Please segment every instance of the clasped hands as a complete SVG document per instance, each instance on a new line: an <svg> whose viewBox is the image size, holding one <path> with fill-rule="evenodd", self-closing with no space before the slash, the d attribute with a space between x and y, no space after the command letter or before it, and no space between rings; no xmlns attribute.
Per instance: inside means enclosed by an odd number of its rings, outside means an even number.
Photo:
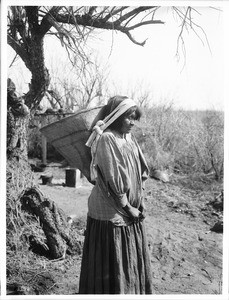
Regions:
<svg viewBox="0 0 229 300"><path fill-rule="evenodd" d="M137 208L136 208L132 206L129 203L124 207L123 208L130 218L136 223L139 221L142 221L146 216L145 210L145 206L141 204L138 210Z"/></svg>

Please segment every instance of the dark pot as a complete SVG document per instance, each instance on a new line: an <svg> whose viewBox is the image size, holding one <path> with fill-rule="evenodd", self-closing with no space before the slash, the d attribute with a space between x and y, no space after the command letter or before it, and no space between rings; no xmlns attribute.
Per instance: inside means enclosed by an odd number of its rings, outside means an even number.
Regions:
<svg viewBox="0 0 229 300"><path fill-rule="evenodd" d="M52 182L52 180L53 176L47 176L43 175L45 176L41 176L43 186L44 185L45 185Z"/></svg>

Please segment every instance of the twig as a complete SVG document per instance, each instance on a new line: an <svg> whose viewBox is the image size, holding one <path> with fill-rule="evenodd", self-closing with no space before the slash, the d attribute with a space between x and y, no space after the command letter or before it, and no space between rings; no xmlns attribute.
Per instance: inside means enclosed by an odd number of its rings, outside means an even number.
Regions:
<svg viewBox="0 0 229 300"><path fill-rule="evenodd" d="M56 284L57 286L57 283L55 283L46 290L48 290L52 289Z"/></svg>
<svg viewBox="0 0 229 300"><path fill-rule="evenodd" d="M29 282L33 281L37 276L45 276L41 273L47 273L46 269L45 271L40 271L42 272L37 273L30 279L27 281Z"/></svg>
<svg viewBox="0 0 229 300"><path fill-rule="evenodd" d="M18 55L17 52L11 63L9 66L9 68L11 68L16 60Z"/></svg>
<svg viewBox="0 0 229 300"><path fill-rule="evenodd" d="M210 274L207 272L208 271L203 268L200 269L203 271L205 271L208 276L208 277L210 281L211 283L212 281Z"/></svg>

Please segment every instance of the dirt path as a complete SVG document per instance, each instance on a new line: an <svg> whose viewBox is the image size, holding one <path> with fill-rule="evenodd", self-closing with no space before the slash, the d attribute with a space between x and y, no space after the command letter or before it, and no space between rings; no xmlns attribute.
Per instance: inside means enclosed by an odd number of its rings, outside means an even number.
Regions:
<svg viewBox="0 0 229 300"><path fill-rule="evenodd" d="M222 255L222 235L209 231L209 226L200 217L185 213L180 210L177 211L168 206L168 201L166 200L159 202L148 197L148 207L150 207L149 216L146 221L147 225L151 255L151 260L153 272L155 293L164 294L216 294L221 292L222 276L221 277L222 267L221 263Z"/></svg>
<svg viewBox="0 0 229 300"><path fill-rule="evenodd" d="M186 188L184 183L179 185L176 181L166 184L150 179L147 183L145 198L148 210L148 214L146 222L154 281L154 286L155 294L220 294L222 290L222 234L211 231L210 229L219 218L219 213L215 212L205 204L211 199L208 197L214 197L214 192L209 190ZM39 185L44 194L57 203L66 213L74 218L74 220L84 226L85 224L87 209L87 199L91 191L92 185L86 182L81 186L74 188L65 187L64 185L63 172L54 178L52 185ZM56 283L52 290L52 294L72 295L78 293L78 285L80 270L81 256L69 256L63 261L57 262L52 265L54 279ZM37 177L38 184L42 183Z"/></svg>

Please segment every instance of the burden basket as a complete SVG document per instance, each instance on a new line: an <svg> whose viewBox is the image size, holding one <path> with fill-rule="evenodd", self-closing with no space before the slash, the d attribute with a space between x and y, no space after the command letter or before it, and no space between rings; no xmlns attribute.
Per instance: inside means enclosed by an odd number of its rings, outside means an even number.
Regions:
<svg viewBox="0 0 229 300"><path fill-rule="evenodd" d="M91 133L90 129L93 121L97 115L101 107L83 110L73 115L69 116L45 126L40 129L41 133L46 137L48 142L52 144L55 148L68 162L70 167L79 169L87 179L91 182L90 177L90 173L91 153L90 148L85 145Z"/></svg>

